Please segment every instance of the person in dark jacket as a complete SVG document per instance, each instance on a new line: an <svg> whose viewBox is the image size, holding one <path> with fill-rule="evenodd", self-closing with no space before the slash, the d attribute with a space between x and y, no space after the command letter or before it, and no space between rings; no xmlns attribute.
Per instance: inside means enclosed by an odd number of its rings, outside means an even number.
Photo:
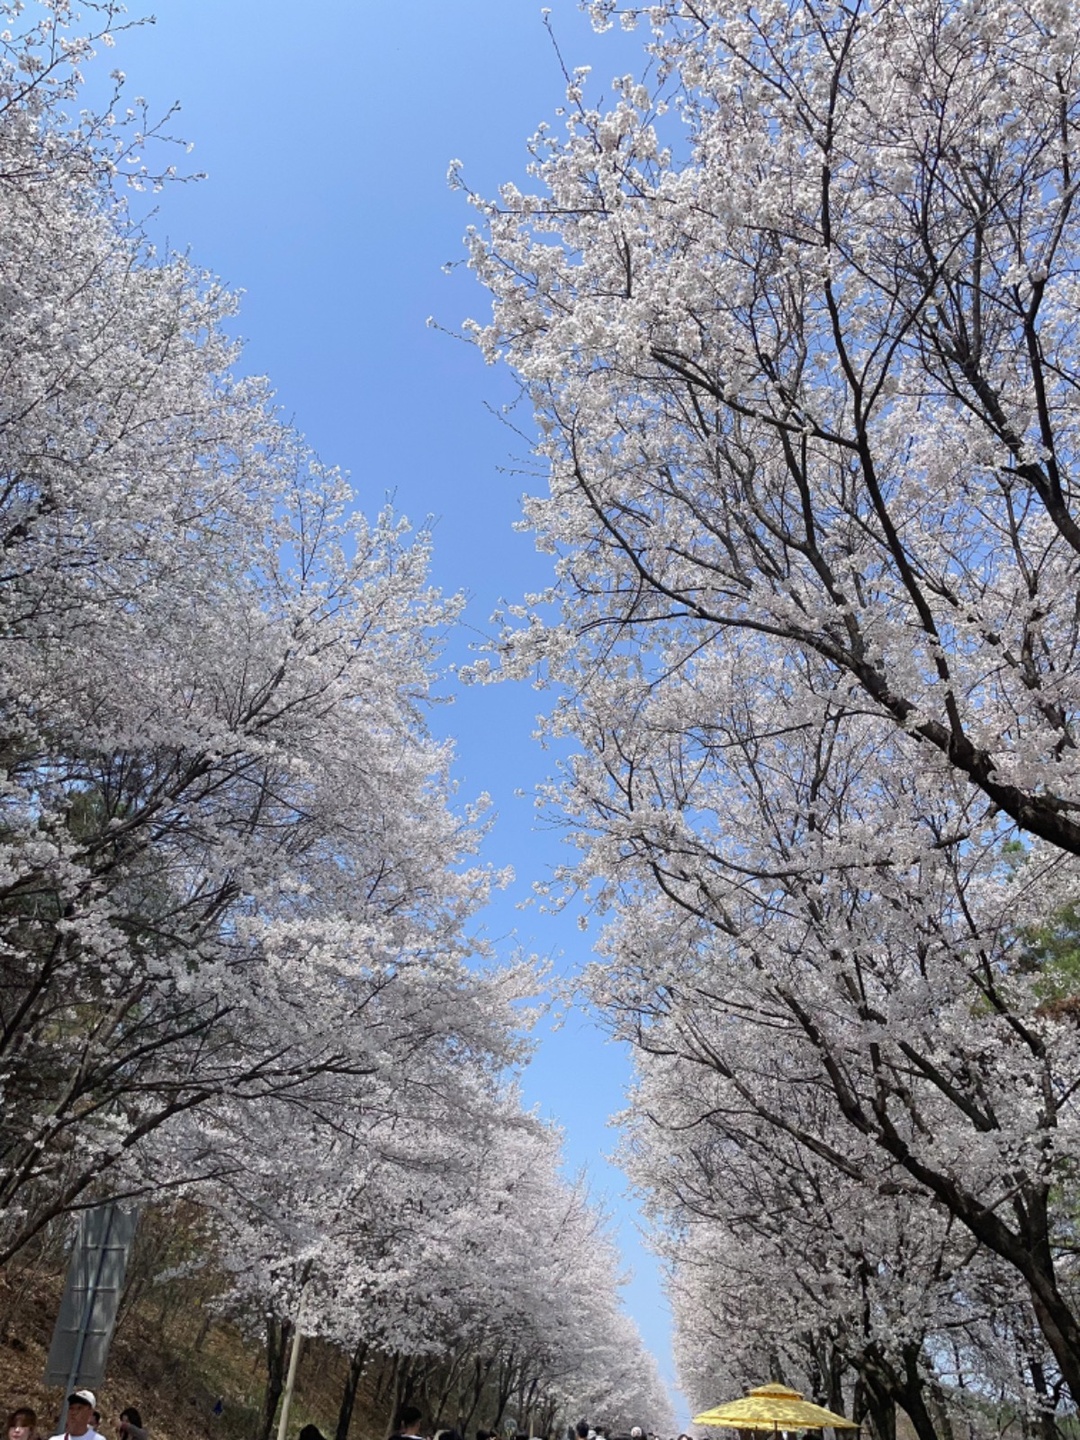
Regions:
<svg viewBox="0 0 1080 1440"><path fill-rule="evenodd" d="M423 1412L413 1404L406 1404L399 1409L395 1430L389 1440L425 1440L420 1432L419 1425Z"/></svg>

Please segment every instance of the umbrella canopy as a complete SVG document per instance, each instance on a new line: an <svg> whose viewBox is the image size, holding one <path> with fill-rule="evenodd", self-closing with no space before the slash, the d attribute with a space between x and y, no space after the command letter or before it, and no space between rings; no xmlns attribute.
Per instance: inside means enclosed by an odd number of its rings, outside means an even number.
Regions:
<svg viewBox="0 0 1080 1440"><path fill-rule="evenodd" d="M752 1389L745 1398L718 1406L693 1417L693 1423L698 1425L769 1431L827 1427L857 1430L858 1424L804 1399L800 1393L774 1382Z"/></svg>

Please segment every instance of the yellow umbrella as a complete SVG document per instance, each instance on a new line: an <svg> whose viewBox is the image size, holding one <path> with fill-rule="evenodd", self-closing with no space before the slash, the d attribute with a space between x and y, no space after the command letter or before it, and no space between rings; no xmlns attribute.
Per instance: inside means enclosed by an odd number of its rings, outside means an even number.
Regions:
<svg viewBox="0 0 1080 1440"><path fill-rule="evenodd" d="M778 1383L771 1383L754 1389L742 1399L718 1406L693 1417L693 1424L708 1426L770 1431L828 1427L857 1430L858 1424L804 1399L800 1393Z"/></svg>

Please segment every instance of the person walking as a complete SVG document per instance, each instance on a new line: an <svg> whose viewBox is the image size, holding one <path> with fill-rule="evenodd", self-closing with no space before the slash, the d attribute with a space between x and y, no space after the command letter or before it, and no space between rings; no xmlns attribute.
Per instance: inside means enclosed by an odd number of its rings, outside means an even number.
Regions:
<svg viewBox="0 0 1080 1440"><path fill-rule="evenodd" d="M94 1413L96 1409L96 1399L94 1393L87 1389L80 1389L72 1392L67 1398L67 1418L66 1429L53 1436L50 1440L102 1440L92 1423Z"/></svg>

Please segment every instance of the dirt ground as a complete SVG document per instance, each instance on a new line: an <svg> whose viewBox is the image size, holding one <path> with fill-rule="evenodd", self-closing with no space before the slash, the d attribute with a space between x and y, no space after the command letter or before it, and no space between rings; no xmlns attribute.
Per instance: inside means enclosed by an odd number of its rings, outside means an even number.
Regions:
<svg viewBox="0 0 1080 1440"><path fill-rule="evenodd" d="M173 1316L167 1325L159 1323L152 1304L145 1304L122 1319L111 1347L107 1379L96 1391L105 1440L116 1440L119 1411L130 1404L138 1408L153 1440L249 1440L256 1425L263 1384L263 1354L234 1327L217 1321L207 1328L199 1314ZM63 1399L62 1388L43 1385L44 1367L60 1295L60 1282L52 1277L21 1284L18 1292L0 1275L0 1300L6 1319L0 1330L0 1403L6 1411L25 1403L37 1410L39 1436L53 1435ZM304 1423L316 1423L325 1434L333 1434L342 1379L337 1366L318 1346L310 1345L302 1361L288 1430L293 1438ZM364 1415L355 1415L351 1435L357 1440L365 1433ZM224 1402L221 1416L213 1414L217 1400Z"/></svg>

